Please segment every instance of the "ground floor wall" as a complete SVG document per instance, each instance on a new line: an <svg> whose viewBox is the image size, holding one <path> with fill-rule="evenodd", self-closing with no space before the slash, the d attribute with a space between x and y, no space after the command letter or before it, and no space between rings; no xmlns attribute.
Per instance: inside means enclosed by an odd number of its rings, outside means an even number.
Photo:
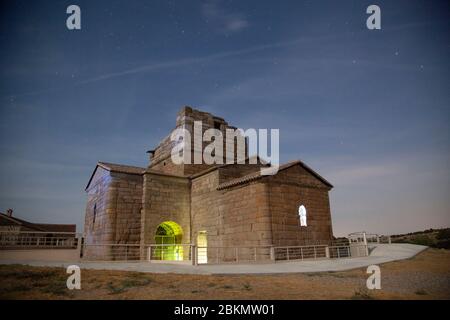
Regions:
<svg viewBox="0 0 450 320"><path fill-rule="evenodd" d="M158 227L165 222L173 222L181 228L182 236L177 238L177 242L183 244L191 244L191 238L190 198L190 183L189 179L185 178L149 173L144 174L143 207L141 219L141 228L140 241L142 249L141 257L146 259L148 253L146 245L157 243L157 235ZM183 250L183 258L189 258L189 250Z"/></svg>
<svg viewBox="0 0 450 320"><path fill-rule="evenodd" d="M95 259L114 260L116 254L114 250L111 246L105 246L105 244L139 244L140 239L141 219L142 197L142 176L110 172L103 169L98 169L98 176L96 180L88 190L88 200L86 208L84 235L86 245L84 255L87 259Z"/></svg>
<svg viewBox="0 0 450 320"><path fill-rule="evenodd" d="M268 189L264 183L254 183L223 190L217 190L219 176L217 170L196 179L192 183L191 207L193 220L192 227L194 243L199 244L199 236L203 243L206 234L207 250L199 251L207 256L208 261L226 262L235 260L237 255L242 259L253 259L256 253L261 261L261 254L270 259L270 248L272 244L268 197ZM258 250L255 254L254 247L266 247L266 249ZM240 250L237 254L236 250Z"/></svg>
<svg viewBox="0 0 450 320"><path fill-rule="evenodd" d="M314 178L305 174L302 168L292 168L292 170L281 172L278 175L268 178L268 182L270 198L270 213L272 225L273 246L292 246L325 244L329 244L333 237L331 216L328 193L329 189ZM299 211L300 206L304 206L306 213L306 226L302 226L300 222Z"/></svg>

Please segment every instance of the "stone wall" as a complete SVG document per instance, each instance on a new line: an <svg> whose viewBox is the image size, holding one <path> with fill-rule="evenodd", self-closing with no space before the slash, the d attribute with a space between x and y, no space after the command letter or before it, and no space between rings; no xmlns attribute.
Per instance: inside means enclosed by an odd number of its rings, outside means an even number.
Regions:
<svg viewBox="0 0 450 320"><path fill-rule="evenodd" d="M110 172L102 168L98 167L90 185L87 190L88 198L86 209L84 237L85 237L85 245L84 258L89 259L115 259L116 254L119 249L113 249L109 246L101 246L98 244L139 244L140 236L141 219L142 197L142 176L138 175Z"/></svg>
<svg viewBox="0 0 450 320"><path fill-rule="evenodd" d="M148 244L154 244L157 227L163 222L168 221L173 221L180 225L183 231L182 243L189 244L191 240L190 207L190 182L187 178L147 172L144 175L143 206L143 212L141 222L141 243L142 247ZM143 258L145 257L145 252L141 252Z"/></svg>
<svg viewBox="0 0 450 320"><path fill-rule="evenodd" d="M219 261L232 261L235 256L234 247L271 246L272 242L271 235L271 226L269 214L268 189L266 184L259 182L247 184L224 190L216 190L219 182L219 171L215 170L207 174L193 179L192 188L191 206L193 223L193 235L195 243L199 232L206 231L208 244L208 260L214 262L220 254ZM229 250L217 249L217 247L233 247ZM269 250L264 253L268 259ZM242 254L245 250L240 253L240 258L245 258ZM253 249L249 253L253 258Z"/></svg>
<svg viewBox="0 0 450 320"><path fill-rule="evenodd" d="M111 242L114 240L114 233L111 227L111 214L110 199L112 199L112 195L109 188L110 187L111 179L110 172L97 166L96 172L88 189L86 190L88 198L86 208L84 230L84 235L85 243L89 244Z"/></svg>
<svg viewBox="0 0 450 320"><path fill-rule="evenodd" d="M265 178L268 182L270 193L270 211L272 223L273 242L275 246L292 246L329 243L333 237L329 198L328 193L330 188L302 167L297 165L280 172L276 175ZM307 211L307 227L300 227L298 211L300 205L304 205Z"/></svg>
<svg viewBox="0 0 450 320"><path fill-rule="evenodd" d="M194 121L202 121L202 133L201 140L205 131L212 128L220 130L224 138L223 147L223 156L222 163L226 163L226 140L234 142L234 159L236 159L238 145L235 139L226 136L226 129L236 129L235 127L229 126L227 122L223 119L214 115L187 107L183 107L177 115L176 126L172 131L181 128L188 130L191 134L191 164L187 164L175 165L171 159L171 152L176 145L176 141L171 141L170 134L164 138L154 151L151 157L150 169L160 171L167 174L184 175L186 176L201 172L213 166L206 164L202 160L202 164L193 164L195 155L196 154L202 155L205 147L212 142L203 142L199 149L195 149L194 140ZM247 149L245 141L241 149L246 156Z"/></svg>

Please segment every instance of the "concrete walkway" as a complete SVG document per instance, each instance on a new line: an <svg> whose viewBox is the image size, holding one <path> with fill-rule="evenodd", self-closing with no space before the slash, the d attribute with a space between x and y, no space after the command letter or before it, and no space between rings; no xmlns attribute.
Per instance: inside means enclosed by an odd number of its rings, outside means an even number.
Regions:
<svg viewBox="0 0 450 320"><path fill-rule="evenodd" d="M335 271L341 271L365 267L374 264L378 264L411 258L428 247L409 244L374 244L371 248L371 254L367 257L336 259L312 260L254 264L205 265L193 266L189 264L136 262L84 262L79 261L67 262L18 261L0 261L0 264L22 264L34 266L42 266L65 267L73 264L77 265L82 269L111 270L133 271L155 273L201 274L263 274L286 273L320 272Z"/></svg>

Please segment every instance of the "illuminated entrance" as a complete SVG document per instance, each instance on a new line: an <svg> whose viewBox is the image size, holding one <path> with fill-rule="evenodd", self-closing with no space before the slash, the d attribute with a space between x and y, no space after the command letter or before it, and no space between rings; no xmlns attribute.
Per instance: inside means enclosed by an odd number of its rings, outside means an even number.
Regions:
<svg viewBox="0 0 450 320"><path fill-rule="evenodd" d="M181 226L176 223L172 221L165 221L158 226L156 232L155 239L155 243L161 246L156 246L153 254L153 258L157 260L183 260L183 248L181 244L183 234Z"/></svg>
<svg viewBox="0 0 450 320"><path fill-rule="evenodd" d="M198 262L199 264L206 263L207 263L207 232L205 231L201 231L198 233L197 240L197 245L198 247L197 252L198 258L197 256Z"/></svg>

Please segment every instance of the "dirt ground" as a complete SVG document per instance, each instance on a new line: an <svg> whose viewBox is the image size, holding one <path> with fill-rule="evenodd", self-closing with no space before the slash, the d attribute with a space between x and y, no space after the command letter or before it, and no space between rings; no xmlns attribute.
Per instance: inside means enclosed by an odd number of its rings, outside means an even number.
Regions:
<svg viewBox="0 0 450 320"><path fill-rule="evenodd" d="M0 265L0 299L199 299L203 300L208 299L450 299L450 251L442 249L428 249L411 259L388 263L381 265L381 290L367 290L366 285L366 268L342 272L335 272L270 275L192 275L142 273L121 271L81 270L81 290L68 290L66 286L67 275L64 268L35 267L16 265Z"/></svg>

